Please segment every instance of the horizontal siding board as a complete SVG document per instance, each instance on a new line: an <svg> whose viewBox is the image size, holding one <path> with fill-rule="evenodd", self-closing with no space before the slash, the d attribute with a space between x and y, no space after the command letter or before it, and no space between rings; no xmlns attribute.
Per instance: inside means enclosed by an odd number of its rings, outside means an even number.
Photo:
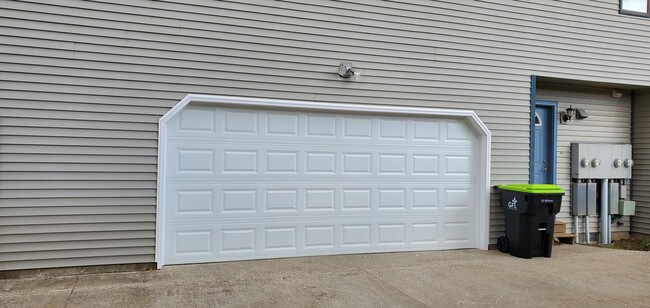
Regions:
<svg viewBox="0 0 650 308"><path fill-rule="evenodd" d="M148 222L155 218L155 215L147 214L135 214L113 215L108 214L104 215L63 215L59 216L55 215L51 216L42 216L19 217L15 216L11 217L4 217L0 218L0 226L17 226L30 225L34 226L39 225L74 224L81 222L86 223L103 223Z"/></svg>
<svg viewBox="0 0 650 308"><path fill-rule="evenodd" d="M47 199L33 199L29 198L16 199L4 198L0 199L0 208L3 208L3 212L18 211L18 212L24 209L27 214L33 206L40 208L47 207L60 208L71 207L86 207L95 206L111 208L112 207L120 208L126 206L131 206L135 207L144 206L155 207L155 198L151 197L138 197L116 196L115 195L110 197L96 198L87 198L63 197Z"/></svg>
<svg viewBox="0 0 650 308"><path fill-rule="evenodd" d="M61 259L54 259L47 257L42 259L34 260L9 261L0 263L0 271L9 270L36 269L50 268L67 267L106 265L132 264L143 263L150 263L154 262L154 255L150 254L129 254L117 256L99 256L83 258L74 257L74 255L69 258Z"/></svg>
<svg viewBox="0 0 650 308"><path fill-rule="evenodd" d="M131 247L109 248L80 249L62 250L52 250L39 252L31 251L4 253L0 254L0 262L19 260L29 261L30 260L55 259L62 259L88 257L121 256L119 255L138 255L153 254L154 250L153 247L148 247Z"/></svg>
<svg viewBox="0 0 650 308"><path fill-rule="evenodd" d="M157 170L157 166L153 164L144 165L140 164L109 164L105 162L93 163L40 163L28 162L26 163L0 163L0 170L16 172L146 172L155 173Z"/></svg>
<svg viewBox="0 0 650 308"><path fill-rule="evenodd" d="M38 153L39 154L70 154L93 155L137 156L157 156L156 148L139 148L96 146L88 147L76 146L68 146L61 150L60 144L47 146L37 145L33 145L0 145L0 154Z"/></svg>
<svg viewBox="0 0 650 308"><path fill-rule="evenodd" d="M61 233L80 232L97 232L120 231L130 231L155 230L155 223L151 222L122 222L118 223L86 223L70 224L48 225L33 225L11 226L0 226L0 234L6 235L23 234Z"/></svg>
<svg viewBox="0 0 650 308"><path fill-rule="evenodd" d="M103 232L57 233L35 234L29 234L6 236L0 236L0 242L7 244L27 244L36 242L43 243L52 242L52 243L72 241L98 241L105 240L138 239L152 239L155 235L154 231L147 230L143 231L113 231Z"/></svg>
<svg viewBox="0 0 650 308"><path fill-rule="evenodd" d="M18 198L41 199L68 198L76 197L77 198L109 198L117 195L125 197L145 197L152 198L156 196L155 190L151 189L134 188L132 189L111 189L107 188L101 189L78 189L73 187L69 187L66 189L46 189L30 186L27 182L24 189L17 189L3 190L0 199L13 199ZM153 183L148 184L152 185Z"/></svg>
<svg viewBox="0 0 650 308"><path fill-rule="evenodd" d="M11 181L72 181L76 180L91 181L156 181L156 177L150 173L142 172L92 172L88 171L82 172L66 172L62 171L58 172L48 172L37 171L33 172L3 172L0 176L0 181L4 181L6 179L11 179Z"/></svg>
<svg viewBox="0 0 650 308"><path fill-rule="evenodd" d="M123 206L111 205L105 205L101 206L86 206L66 207L62 206L52 207L22 207L19 209L13 208L3 209L0 213L0 217L19 217L23 216L27 217L44 216L80 215L100 215L141 214L155 214L155 207L148 205L127 205ZM77 218L85 219L85 216L77 216Z"/></svg>
<svg viewBox="0 0 650 308"><path fill-rule="evenodd" d="M0 246L0 253L14 253L18 252L25 253L34 252L34 254L43 251L68 250L93 249L119 248L130 247L146 247L155 245L154 239L148 238L143 239L110 239L99 241L95 240L85 241L48 242L38 242L37 246L30 243L18 244L7 244Z"/></svg>

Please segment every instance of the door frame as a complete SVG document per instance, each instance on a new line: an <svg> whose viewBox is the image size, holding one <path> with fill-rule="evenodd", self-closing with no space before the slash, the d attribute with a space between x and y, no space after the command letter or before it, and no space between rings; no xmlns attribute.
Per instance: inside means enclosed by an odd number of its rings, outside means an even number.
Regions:
<svg viewBox="0 0 650 308"><path fill-rule="evenodd" d="M479 156L478 161L476 204L476 248L487 250L490 236L490 190L491 146L491 132L474 111L453 109L441 109L426 107L413 107L389 105L334 103L241 97L208 95L188 94L159 119L158 144L156 225L156 238L155 261L159 270L165 263L163 250L164 227L165 211L164 213L166 177L166 167L168 159L166 155L167 147L167 128L169 120L186 108L191 103L195 103L228 107L271 108L278 108L308 111L358 112L374 114L390 114L406 116L410 115L440 117L449 117L462 120L471 128L478 138L477 151Z"/></svg>
<svg viewBox="0 0 650 308"><path fill-rule="evenodd" d="M531 105L530 152L530 162L529 183L533 184L534 174L534 161L533 157L535 150L535 123L536 107L539 106L549 107L552 115L549 119L549 123L545 123L545 125L551 125L551 141L548 148L549 154L549 170L552 184L557 184L557 129L558 105L557 101L548 101L534 100Z"/></svg>

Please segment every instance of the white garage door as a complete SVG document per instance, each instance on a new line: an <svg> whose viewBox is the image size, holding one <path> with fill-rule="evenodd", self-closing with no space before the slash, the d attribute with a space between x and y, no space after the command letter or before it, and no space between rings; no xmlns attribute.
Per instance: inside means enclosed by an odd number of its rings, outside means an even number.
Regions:
<svg viewBox="0 0 650 308"><path fill-rule="evenodd" d="M301 109L274 109L189 105L166 123L164 165L162 240L164 264L172 264L331 254L423 250L477 247L478 151L476 136L463 120L450 118L313 111Z"/></svg>

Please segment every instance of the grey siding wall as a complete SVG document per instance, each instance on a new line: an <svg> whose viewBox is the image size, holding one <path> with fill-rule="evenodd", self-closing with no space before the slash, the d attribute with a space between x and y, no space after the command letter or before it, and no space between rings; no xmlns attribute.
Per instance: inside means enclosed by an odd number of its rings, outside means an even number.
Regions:
<svg viewBox="0 0 650 308"><path fill-rule="evenodd" d="M573 221L570 211L570 197L571 193L570 176L570 143L577 142L610 143L631 143L631 92L624 92L623 98L616 99L611 97L611 88L602 88L571 86L552 84L538 84L536 100L558 101L558 111L562 111L571 106L584 109L588 112L589 118L582 120L574 120L565 125L559 124L559 115L558 113L557 141L557 182L566 192L563 201L561 212L557 215L557 219L566 222L568 228L574 230ZM627 215L621 219L622 225L612 224L612 232L630 231L630 219ZM594 215L590 217L590 233L594 234L600 232L599 225L599 216ZM584 234L584 220L582 217L579 222L580 233Z"/></svg>
<svg viewBox="0 0 650 308"><path fill-rule="evenodd" d="M196 0L178 1L135 1L113 0L87 1L4 1L0 4L0 244L0 270L96 264L152 262L154 258L155 196L157 119L187 93L212 94L356 103L419 105L475 110L493 132L492 183L524 183L528 182L529 140L529 75L650 86L650 24L647 19L618 15L618 0L596 1L494 1L314 1L302 0L280 1L261 0L221 1ZM365 75L358 82L341 81L335 73L340 61L351 61ZM492 195L491 238L501 235L503 215Z"/></svg>
<svg viewBox="0 0 650 308"><path fill-rule="evenodd" d="M636 215L632 217L632 232L650 235L650 93L649 91L635 93L634 124L635 122L633 158L635 163L633 171L632 194L632 200L636 200Z"/></svg>

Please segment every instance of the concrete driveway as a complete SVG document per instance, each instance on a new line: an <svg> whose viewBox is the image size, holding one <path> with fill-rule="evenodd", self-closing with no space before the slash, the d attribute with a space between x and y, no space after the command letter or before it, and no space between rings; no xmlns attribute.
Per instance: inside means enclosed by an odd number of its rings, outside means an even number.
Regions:
<svg viewBox="0 0 650 308"><path fill-rule="evenodd" d="M215 307L219 306L254 307L310 307L321 306L344 307L423 307L458 306L532 307L577 306L650 306L650 253L595 248L577 245L554 246L553 258L520 259L495 251L464 250L450 251L314 257L178 266L169 266L159 271L139 272L0 280L0 307Z"/></svg>

